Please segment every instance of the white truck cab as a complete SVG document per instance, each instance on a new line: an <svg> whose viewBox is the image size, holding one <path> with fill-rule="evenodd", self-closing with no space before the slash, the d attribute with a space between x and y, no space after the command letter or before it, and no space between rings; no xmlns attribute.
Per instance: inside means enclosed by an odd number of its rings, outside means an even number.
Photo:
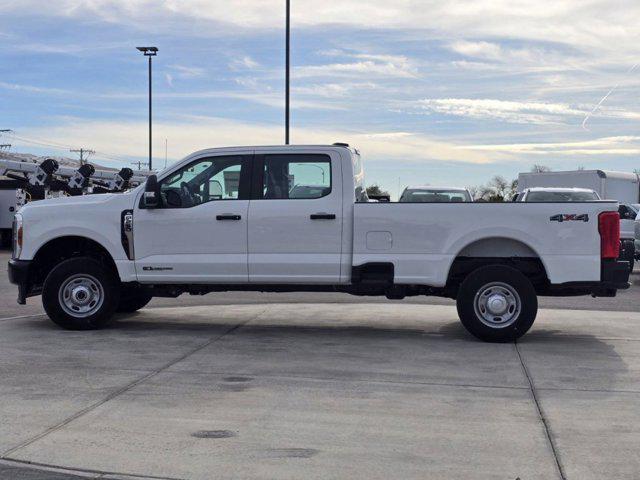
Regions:
<svg viewBox="0 0 640 480"><path fill-rule="evenodd" d="M45 200L26 205L16 214L14 254L9 266L10 280L19 286L19 304L29 296L40 295L50 319L65 328L84 329L106 327L115 311L136 311L153 297L237 290L271 291L336 291L359 295L385 295L393 300L422 294L456 298L461 321L471 333L486 341L515 340L530 328L537 313L537 295L615 295L617 289L628 288L628 263L618 261L620 221L617 202L603 201L540 204L439 202L435 203L383 203L366 201L363 164L358 151L342 144L319 146L234 147L199 151L147 180L146 184L125 193Z"/></svg>
<svg viewBox="0 0 640 480"><path fill-rule="evenodd" d="M473 199L468 189L457 187L433 186L407 186L400 196L399 202L406 203L449 203L472 202Z"/></svg>

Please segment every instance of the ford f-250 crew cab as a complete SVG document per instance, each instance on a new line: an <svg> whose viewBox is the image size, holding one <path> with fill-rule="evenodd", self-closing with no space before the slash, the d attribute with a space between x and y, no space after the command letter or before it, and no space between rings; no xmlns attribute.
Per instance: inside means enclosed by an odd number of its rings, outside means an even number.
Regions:
<svg viewBox="0 0 640 480"><path fill-rule="evenodd" d="M19 304L27 297L40 294L47 314L58 325L76 330L104 327L116 311L131 312L143 307L152 297L239 290L270 291L334 291L360 295L385 295L393 300L416 295L435 295L456 299L460 320L472 334L487 341L508 341L522 336L537 317L537 295L577 295L614 296L617 290L628 287L628 265L618 260L620 222L617 202L603 201L564 203L368 203L359 152L340 143L332 146L289 146L210 149L196 152L129 192L39 201L23 207L15 217L15 246L9 269L10 280L19 286Z"/></svg>

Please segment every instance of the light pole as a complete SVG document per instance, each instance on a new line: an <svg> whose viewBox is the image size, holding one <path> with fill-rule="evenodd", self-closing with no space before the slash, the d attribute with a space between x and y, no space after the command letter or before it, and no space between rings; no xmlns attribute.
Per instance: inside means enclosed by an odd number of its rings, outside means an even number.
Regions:
<svg viewBox="0 0 640 480"><path fill-rule="evenodd" d="M289 146L290 140L290 136L289 132L290 128L290 0L286 0L286 70L285 77L286 75L285 84L285 144Z"/></svg>
<svg viewBox="0 0 640 480"><path fill-rule="evenodd" d="M154 47L136 47L144 56L148 57L148 80L149 84L148 88L149 96L149 105L148 109L149 117L149 153L148 166L149 170L152 170L152 57L157 55L158 48Z"/></svg>

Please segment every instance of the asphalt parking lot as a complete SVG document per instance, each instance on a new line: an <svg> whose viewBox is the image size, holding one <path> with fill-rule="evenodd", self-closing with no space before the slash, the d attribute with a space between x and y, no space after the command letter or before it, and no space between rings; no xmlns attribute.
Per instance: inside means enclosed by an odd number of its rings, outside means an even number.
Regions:
<svg viewBox="0 0 640 480"><path fill-rule="evenodd" d="M451 302L429 299L395 302L334 295L222 294L174 300L158 300L137 314L121 317L114 328L92 332L61 331L42 316L38 298L22 309L15 304L15 290L2 274L0 286L0 478L46 479L97 478L229 479L359 478L588 479L637 479L640 466L640 287L633 288L614 299L542 299L539 317L530 333L516 344L481 344L462 329Z"/></svg>

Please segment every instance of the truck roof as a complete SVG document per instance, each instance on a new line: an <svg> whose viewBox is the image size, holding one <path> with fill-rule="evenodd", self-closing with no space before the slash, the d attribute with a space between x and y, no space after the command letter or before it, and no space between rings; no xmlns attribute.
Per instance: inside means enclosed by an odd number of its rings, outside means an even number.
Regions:
<svg viewBox="0 0 640 480"><path fill-rule="evenodd" d="M630 172L608 171L596 169L598 170L581 170L561 171L539 172L525 172L518 174L522 176L535 176L558 175L574 175L578 174L582 175L589 174L596 174L598 177L603 178L622 179L634 181L638 181L639 177L638 174Z"/></svg>
<svg viewBox="0 0 640 480"><path fill-rule="evenodd" d="M295 150L324 149L346 149L357 154L357 149L346 144L305 144L303 145L257 145L237 146L215 147L203 149L192 153L188 156L204 153L211 152L213 153L219 151L233 151L235 150L242 151L258 149L263 150L276 150L280 151L285 150Z"/></svg>
<svg viewBox="0 0 640 480"><path fill-rule="evenodd" d="M441 191L467 191L467 189L463 187L436 186L426 185L421 185L417 186L407 186L406 189L413 189Z"/></svg>
<svg viewBox="0 0 640 480"><path fill-rule="evenodd" d="M570 187L530 187L532 188L527 188L523 191L535 192L539 192L537 191L544 192L586 192L593 193L595 190L584 188Z"/></svg>

